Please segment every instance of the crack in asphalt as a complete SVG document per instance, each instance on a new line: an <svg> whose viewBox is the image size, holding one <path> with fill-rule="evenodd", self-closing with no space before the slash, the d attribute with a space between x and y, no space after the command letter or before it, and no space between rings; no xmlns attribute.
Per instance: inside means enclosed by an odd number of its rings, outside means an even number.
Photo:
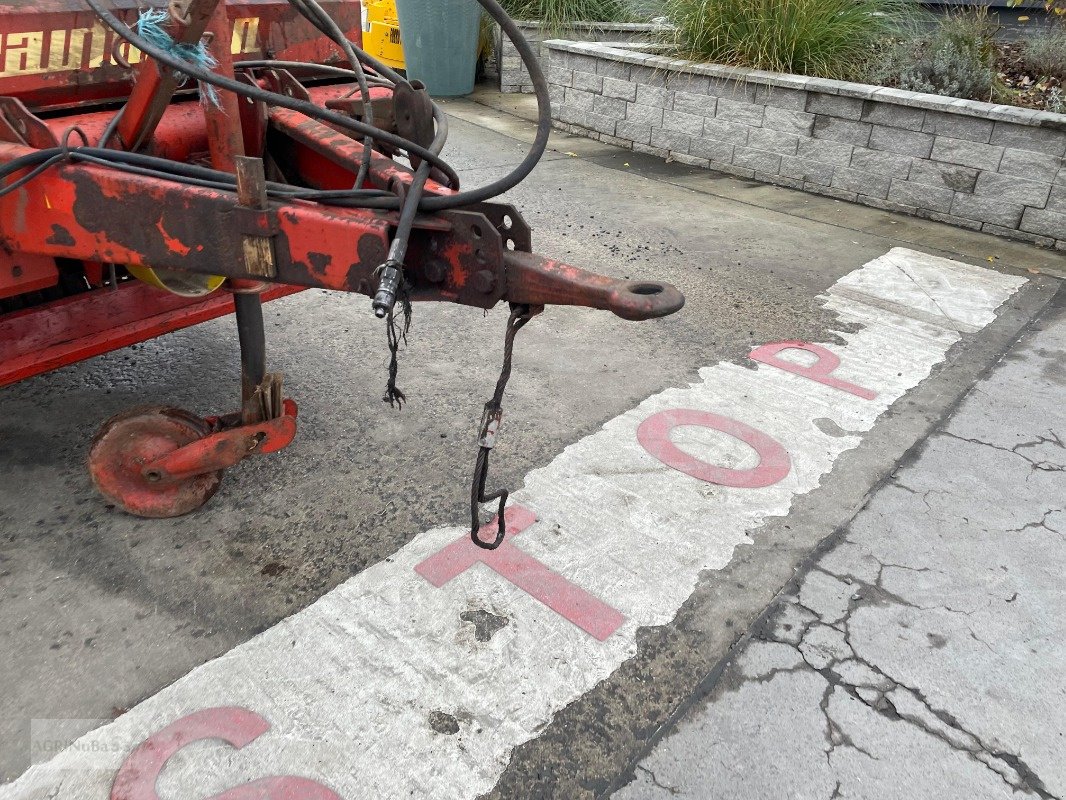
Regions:
<svg viewBox="0 0 1066 800"><path fill-rule="evenodd" d="M1066 506L1058 508L1053 508L1043 512L1041 519L1037 521L1027 523L1020 527L1006 530L1006 532L1021 532L1028 529L1042 528L1052 533L1061 534L1064 532L1051 527L1047 523L1047 518L1053 514L1066 511Z"/></svg>
<svg viewBox="0 0 1066 800"><path fill-rule="evenodd" d="M967 614L944 606L922 607L884 589L881 583L885 568L892 567L917 571L936 571L877 561L880 568L873 584L849 574L838 574L819 566L815 568L830 576L859 587L850 600L845 615L837 623L826 622L818 612L800 602L798 596L785 598L771 617L773 623L770 631L761 635L760 639L789 647L797 652L802 662L792 667L775 668L755 676L744 676L740 683L766 683L783 673L816 672L827 682L819 705L826 722L827 762L837 747L848 746L876 761L876 756L856 745L830 713L829 702L834 692L839 689L885 718L910 724L985 767L1013 790L1035 795L1042 800L1062 800L1049 791L1036 773L1020 756L995 748L967 728L949 711L935 707L921 689L906 684L858 654L850 639L849 620L857 609L873 602L884 601L926 611L942 609ZM819 665L803 647L816 626L823 626L841 633L850 654L843 658L816 642L809 645L825 656L826 663ZM814 616L802 625L797 644L776 634L787 605L797 606ZM837 670L849 660L860 664L880 679L878 683L850 682ZM890 696L895 692L904 692L947 730L942 730L920 716L897 707L898 700ZM979 638L971 627L970 636L995 652L991 645ZM839 782L833 796L839 796Z"/></svg>
<svg viewBox="0 0 1066 800"><path fill-rule="evenodd" d="M1066 464L1058 464L1047 460L1037 461L1018 452L1019 449L1038 446L1042 444L1052 444L1066 449L1061 438L1050 430L1052 438L1041 437L1031 442L1023 442L1009 448L979 439L963 437L945 430L941 430L936 435L946 436L964 442L988 447L1018 456L1030 464L1032 470L1036 471L1057 472L1066 472Z"/></svg>
<svg viewBox="0 0 1066 800"><path fill-rule="evenodd" d="M901 481L894 473L888 478L890 484L920 497L926 507L926 513L932 513L933 509L928 499L930 494L948 494L947 490L931 489L921 491L908 486Z"/></svg>
<svg viewBox="0 0 1066 800"><path fill-rule="evenodd" d="M826 721L826 727L825 736L829 747L825 752L827 763L832 768L832 755L838 747L848 747L875 761L880 760L871 753L858 745L845 733L842 727L832 716L829 711L829 704L836 686L833 682L828 681L819 705L821 712Z"/></svg>
<svg viewBox="0 0 1066 800"><path fill-rule="evenodd" d="M901 581L888 590L893 568L917 573L952 574L932 567L885 562L872 553L867 538L852 530L853 518L803 565L742 637L733 641L732 650L706 687L700 701L710 706L749 683L764 684L790 673L807 676L817 672L825 686L802 684L804 711L810 713L816 700L824 720L825 756L835 773L832 754L838 747L855 746L848 732L877 754L877 739L863 740L867 725L841 716L839 702L851 697L886 720L914 730L919 743L925 733L978 766L974 772L986 770L1010 791L1045 800L1061 800L1022 756L1006 749L997 727L969 720L981 733L976 733L948 709L961 705L950 692L944 700L935 696L935 686L929 686L934 701L919 687L930 683L918 675L911 687L875 663L879 659L907 679L907 666L892 667L892 659L878 657L852 623L858 609L869 605L876 616L880 606L901 606L923 612L945 612L967 618L989 611L980 602L983 596L991 605L1018 600L1018 592L993 598L991 591L971 591L962 609L944 605L922 605L907 596L925 599ZM923 449L938 435L1016 455L1029 469L1012 460L1003 466L1027 482L1040 473L1066 473L1066 437L1049 428L1010 447L945 431L949 413L922 442ZM935 519L945 513L940 495L951 495L951 489L917 489L907 485L904 477L888 474L878 491L894 486L919 497L924 505L912 504L915 519ZM1058 516L1066 507L1040 509L1034 502L1010 522L1021 527L995 531L1003 535L1041 528L1065 536L1066 527ZM1000 658L1003 651L981 637L981 626L960 618L950 626L958 631L957 644L969 638ZM842 797L844 781L831 773L830 780L837 780L829 800ZM768 643L752 662L745 663L745 654L760 642ZM819 572L852 588L849 600L847 588L811 576ZM929 635L931 647L944 647L947 637ZM867 652L858 654L852 640L852 626L857 640ZM1029 745L1021 742L1011 748L1026 753ZM916 460L900 462L895 469L904 470ZM817 716L807 725L816 732L819 728ZM941 593L936 600L954 602L953 597ZM969 391L991 396L975 384ZM854 747L869 758L876 759L870 752ZM963 708L960 712L964 720L971 714ZM973 653L975 645L962 645Z"/></svg>
<svg viewBox="0 0 1066 800"><path fill-rule="evenodd" d="M1066 442L1058 435L1054 431L1049 429L1050 437L1038 436L1036 440L1016 445L1014 449L1019 449L1038 446L1045 444L1051 444L1062 449L1066 449Z"/></svg>
<svg viewBox="0 0 1066 800"><path fill-rule="evenodd" d="M652 782L655 786L662 789L672 795L676 795L680 794L680 790L676 787L661 783L652 770L638 763L637 768L647 774Z"/></svg>

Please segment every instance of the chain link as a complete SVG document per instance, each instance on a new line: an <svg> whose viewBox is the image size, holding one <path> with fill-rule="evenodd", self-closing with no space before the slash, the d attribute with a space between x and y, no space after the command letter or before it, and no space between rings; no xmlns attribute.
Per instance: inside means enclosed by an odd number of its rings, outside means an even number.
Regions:
<svg viewBox="0 0 1066 800"><path fill-rule="evenodd" d="M493 397L485 405L478 442L479 447L471 490L471 541L482 549L493 550L499 547L506 535L505 507L510 492L505 488L487 495L485 488L488 475L490 453L495 445L497 433L502 420L502 400L511 372L514 339L518 331L534 316L543 310L543 306L533 306L522 304L513 304L505 335L503 364ZM480 539L478 532L481 526L479 504L499 500L497 516L498 528L494 540L490 542Z"/></svg>

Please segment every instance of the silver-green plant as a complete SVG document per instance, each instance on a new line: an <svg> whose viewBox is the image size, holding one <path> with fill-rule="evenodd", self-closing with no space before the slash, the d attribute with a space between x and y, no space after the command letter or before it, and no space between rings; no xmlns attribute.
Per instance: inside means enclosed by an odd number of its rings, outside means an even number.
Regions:
<svg viewBox="0 0 1066 800"><path fill-rule="evenodd" d="M995 67L996 49L994 38L997 27L985 8L954 11L939 19L931 28L918 26L882 48L878 58L872 61L868 74L869 81L919 92L970 99L993 100L1002 92Z"/></svg>
<svg viewBox="0 0 1066 800"><path fill-rule="evenodd" d="M1053 87L1048 93L1045 98L1045 110L1056 113L1066 114L1066 93L1059 87Z"/></svg>
<svg viewBox="0 0 1066 800"><path fill-rule="evenodd" d="M1023 46L1022 54L1025 66L1039 78L1055 78L1066 82L1066 24L1058 24L1043 30L1027 39Z"/></svg>

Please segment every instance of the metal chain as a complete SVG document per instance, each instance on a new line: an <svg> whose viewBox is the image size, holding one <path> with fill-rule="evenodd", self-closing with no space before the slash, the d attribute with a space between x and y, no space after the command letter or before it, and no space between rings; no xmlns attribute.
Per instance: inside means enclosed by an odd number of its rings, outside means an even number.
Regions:
<svg viewBox="0 0 1066 800"><path fill-rule="evenodd" d="M541 311L544 307L521 304L511 304L512 311L506 328L503 364L493 397L485 404L478 443L479 447L471 490L471 541L482 549L493 550L499 547L506 535L505 508L509 493L506 488L486 495L485 487L488 475L490 453L495 444L497 435L502 419L502 401L505 389L511 373L514 338L517 333L530 319ZM481 526L479 504L499 499L498 514L498 530L492 543L483 540L477 535Z"/></svg>

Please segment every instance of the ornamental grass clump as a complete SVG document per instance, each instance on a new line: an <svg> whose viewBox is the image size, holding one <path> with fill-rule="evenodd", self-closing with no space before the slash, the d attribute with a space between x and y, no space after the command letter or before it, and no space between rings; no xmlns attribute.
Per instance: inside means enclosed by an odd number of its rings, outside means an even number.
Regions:
<svg viewBox="0 0 1066 800"><path fill-rule="evenodd" d="M633 14L625 0L503 0L502 4L510 16L517 20L541 22L550 33L558 33L580 22L624 22L633 21Z"/></svg>
<svg viewBox="0 0 1066 800"><path fill-rule="evenodd" d="M862 74L872 54L885 39L894 36L911 16L913 5L906 0L667 0L668 15L677 29L677 43L682 55L687 58L730 65L838 79L850 79Z"/></svg>

